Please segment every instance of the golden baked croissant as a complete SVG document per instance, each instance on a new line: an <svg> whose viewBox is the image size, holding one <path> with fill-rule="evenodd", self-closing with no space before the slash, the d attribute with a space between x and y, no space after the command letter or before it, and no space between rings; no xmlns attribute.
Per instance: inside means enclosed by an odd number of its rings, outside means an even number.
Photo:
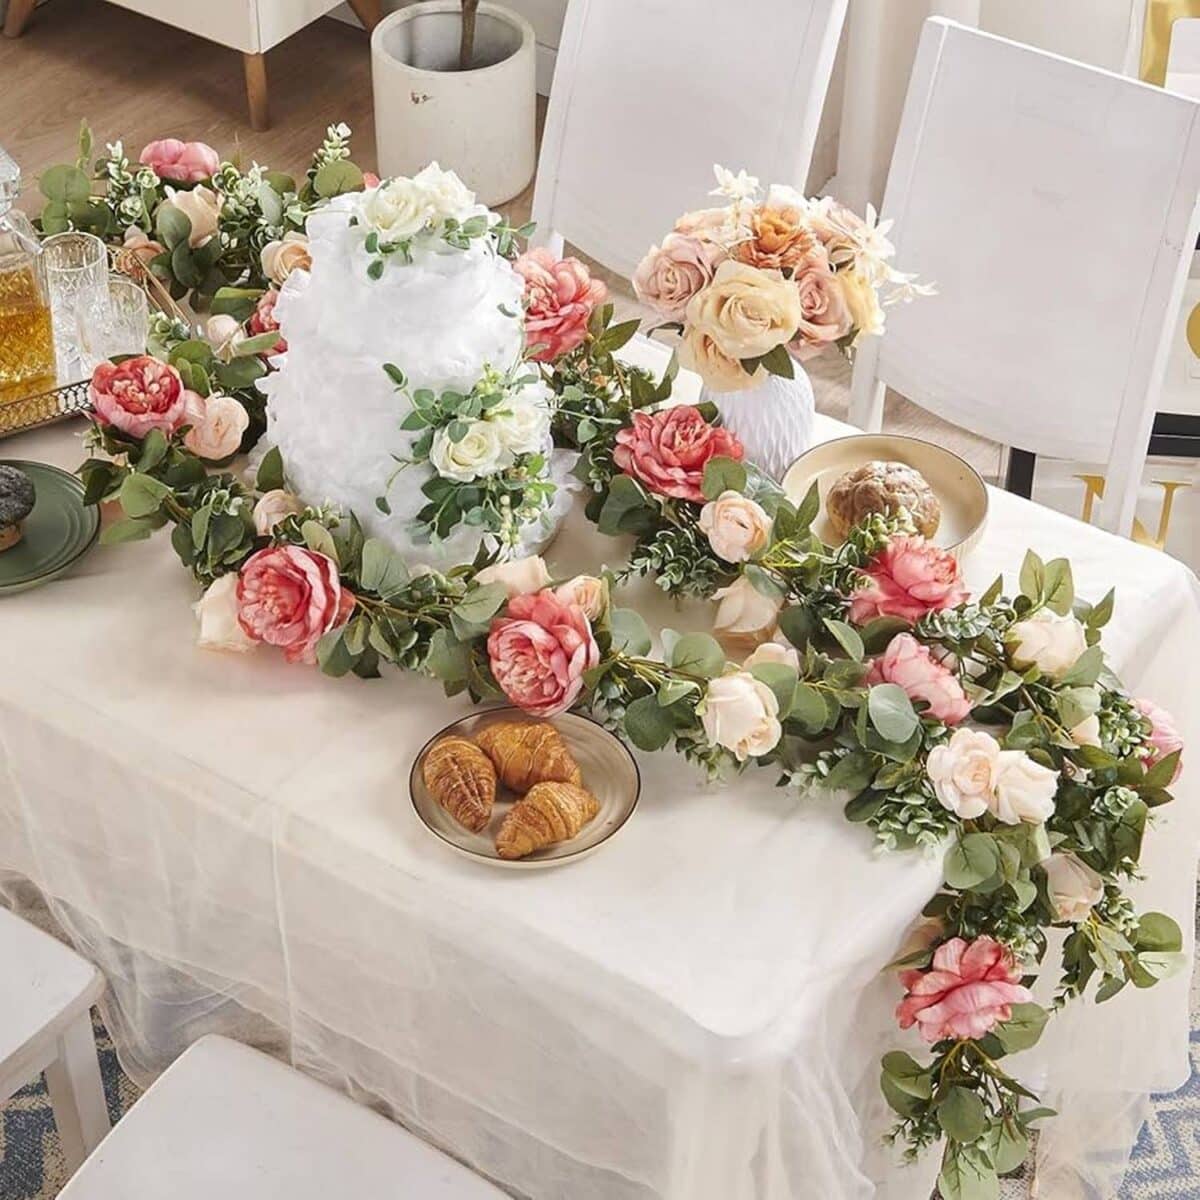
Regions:
<svg viewBox="0 0 1200 1200"><path fill-rule="evenodd" d="M534 785L546 781L580 784L581 772L558 731L552 724L517 721L506 721L489 725L476 735L477 743L493 762L502 783L514 791L524 793Z"/></svg>
<svg viewBox="0 0 1200 1200"><path fill-rule="evenodd" d="M507 814L495 839L496 848L501 858L510 859L522 858L536 850L575 836L599 812L599 803L589 791L575 784L556 782L542 782L535 785Z"/></svg>
<svg viewBox="0 0 1200 1200"><path fill-rule="evenodd" d="M473 832L480 832L490 820L496 795L496 772L490 759L474 742L462 736L449 736L435 743L426 754L422 767L422 777L431 795L455 820Z"/></svg>

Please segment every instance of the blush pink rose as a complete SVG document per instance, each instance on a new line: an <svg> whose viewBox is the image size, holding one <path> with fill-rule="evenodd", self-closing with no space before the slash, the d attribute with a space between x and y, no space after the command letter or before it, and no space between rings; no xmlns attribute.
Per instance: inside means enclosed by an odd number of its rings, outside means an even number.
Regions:
<svg viewBox="0 0 1200 1200"><path fill-rule="evenodd" d="M289 544L265 548L252 555L241 567L237 585L238 623L249 638L282 648L288 662L316 663L316 644L324 634L347 621L354 605L354 595L341 585L337 567L329 557L303 547Z"/></svg>
<svg viewBox="0 0 1200 1200"><path fill-rule="evenodd" d="M274 311L280 294L277 289L272 288L267 290L259 300L247 323L248 331L252 336L280 330L280 325ZM274 354L281 354L287 352L287 341L281 336L274 347L266 351L260 352L260 357L267 357Z"/></svg>
<svg viewBox="0 0 1200 1200"><path fill-rule="evenodd" d="M958 724L971 713L971 705L956 676L934 658L930 650L908 633L901 633L891 639L883 655L873 660L867 678L867 684L892 683L902 688L911 700L922 700L928 703L928 713L948 726Z"/></svg>
<svg viewBox="0 0 1200 1200"><path fill-rule="evenodd" d="M952 556L918 536L901 535L896 537L862 569L866 584L852 594L849 615L852 622L861 625L879 616L895 616L913 623L927 612L955 607L967 601L968 593L961 579L957 562Z"/></svg>
<svg viewBox="0 0 1200 1200"><path fill-rule="evenodd" d="M588 321L594 308L606 299L607 289L601 281L592 280L586 267L572 256L558 261L546 248L536 248L521 255L514 263L514 268L523 277L526 309L525 326L527 345L540 347L529 356L537 361L551 362L581 344L586 337Z"/></svg>
<svg viewBox="0 0 1200 1200"><path fill-rule="evenodd" d="M944 942L936 949L930 969L902 971L899 976L908 993L896 1008L896 1017L902 1030L918 1024L922 1039L931 1044L950 1038L980 1038L1000 1023L1010 1019L1012 1004L1032 1002L1032 993L1019 983L1022 973L1008 950L989 936L981 936L969 943L959 936Z"/></svg>
<svg viewBox="0 0 1200 1200"><path fill-rule="evenodd" d="M653 246L635 270L632 281L638 299L653 308L666 321L683 321L689 300L712 281L716 267L727 255L723 247L699 237L673 232L665 238L660 246Z"/></svg>
<svg viewBox="0 0 1200 1200"><path fill-rule="evenodd" d="M143 164L150 167L160 179L186 183L195 183L212 177L220 168L220 160L216 151L205 143L196 141L186 142L173 138L151 141L142 150L138 160Z"/></svg>
<svg viewBox="0 0 1200 1200"><path fill-rule="evenodd" d="M135 438L142 438L155 428L170 437L187 419L189 399L194 395L185 389L175 368L149 355L126 359L118 364L103 362L96 367L89 385L89 400L98 423L116 428Z"/></svg>
<svg viewBox="0 0 1200 1200"><path fill-rule="evenodd" d="M1151 731L1147 740L1153 752L1144 765L1150 767L1176 751L1182 751L1184 744L1171 715L1168 711L1148 699L1136 699L1134 702L1137 709L1151 724ZM1181 757L1171 780L1172 784L1179 778L1183 768Z"/></svg>
<svg viewBox="0 0 1200 1200"><path fill-rule="evenodd" d="M742 443L730 430L711 425L695 406L679 405L650 415L640 411L633 413L633 425L618 432L614 460L623 472L637 479L653 492L698 503L705 501L701 486L705 466L713 457L726 457L739 460L745 455Z"/></svg>
<svg viewBox="0 0 1200 1200"><path fill-rule="evenodd" d="M819 259L814 258L796 272L794 280L800 295L802 318L795 337L788 347L799 360L809 359L820 353L829 345L846 336L853 327L853 321L842 285L829 266L823 250Z"/></svg>
<svg viewBox="0 0 1200 1200"><path fill-rule="evenodd" d="M564 712L575 702L583 688L583 673L598 664L599 652L589 621L580 605L566 602L549 589L537 593L515 596L508 604L505 616L493 620L487 644L490 666L497 683L512 702L531 715L549 717Z"/></svg>

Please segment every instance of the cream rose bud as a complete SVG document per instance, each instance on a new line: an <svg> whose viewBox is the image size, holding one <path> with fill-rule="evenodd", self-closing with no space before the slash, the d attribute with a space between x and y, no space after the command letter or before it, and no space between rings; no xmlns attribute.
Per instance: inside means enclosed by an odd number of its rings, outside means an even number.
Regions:
<svg viewBox="0 0 1200 1200"><path fill-rule="evenodd" d="M716 632L738 637L749 637L759 640L766 640L775 626L781 606L781 602L760 592L742 575L732 584L715 592L714 597L719 603L713 626Z"/></svg>
<svg viewBox="0 0 1200 1200"><path fill-rule="evenodd" d="M738 760L765 755L777 745L783 732L778 717L778 705L773 691L746 671L739 671L711 680L697 709L708 740L733 752Z"/></svg>
<svg viewBox="0 0 1200 1200"><path fill-rule="evenodd" d="M413 178L413 182L423 189L437 215L444 218L449 217L461 221L473 215L476 208L476 197L453 170L443 170L436 161L428 164Z"/></svg>
<svg viewBox="0 0 1200 1200"><path fill-rule="evenodd" d="M489 422L494 425L504 447L516 455L536 452L546 448L551 419L549 408L542 402L520 397L513 397L489 415Z"/></svg>
<svg viewBox="0 0 1200 1200"><path fill-rule="evenodd" d="M232 572L218 577L209 587L193 607L199 622L197 645L206 649L240 652L249 651L256 644L243 630L238 620L237 573Z"/></svg>
<svg viewBox="0 0 1200 1200"><path fill-rule="evenodd" d="M609 604L609 591L607 582L600 578L588 575L579 575L555 589L557 597L567 603L576 604L583 610L589 621L593 623L600 619Z"/></svg>
<svg viewBox="0 0 1200 1200"><path fill-rule="evenodd" d="M551 577L543 558L535 555L493 564L480 570L474 577L474 582L481 585L496 583L503 585L510 599L516 596L540 591L550 585Z"/></svg>
<svg viewBox="0 0 1200 1200"><path fill-rule="evenodd" d="M441 477L463 482L467 482L497 473L512 462L512 455L502 442L499 431L494 423L482 420L470 421L466 435L457 441L452 440L447 428L439 429L433 438L429 453L429 461Z"/></svg>
<svg viewBox="0 0 1200 1200"><path fill-rule="evenodd" d="M249 424L249 417L243 405L233 397L216 392L204 399L190 392L187 418L191 426L184 438L184 446L198 457L211 461L217 461L230 457L239 449L243 435Z"/></svg>
<svg viewBox="0 0 1200 1200"><path fill-rule="evenodd" d="M1036 762L1021 750L1002 750L999 755L996 766L994 798L990 806L996 818L1002 823L1014 825L1021 823L1040 824L1053 815L1058 784L1058 773Z"/></svg>
<svg viewBox="0 0 1200 1200"><path fill-rule="evenodd" d="M787 646L775 641L768 641L759 646L744 660L743 668L749 671L752 667L766 664L788 666L799 672L800 668L800 661L798 652L793 646Z"/></svg>
<svg viewBox="0 0 1200 1200"><path fill-rule="evenodd" d="M283 239L269 242L263 249L261 255L262 272L277 285L282 286L292 272L297 269L310 270L312 264L309 249L309 239L305 234L297 231L292 231L287 233Z"/></svg>
<svg viewBox="0 0 1200 1200"><path fill-rule="evenodd" d="M1061 678L1087 649L1084 626L1072 616L1061 616L1043 607L1030 617L1013 625L1006 636L1009 657L1015 667L1023 669L1033 666L1052 678Z"/></svg>
<svg viewBox="0 0 1200 1200"><path fill-rule="evenodd" d="M364 193L362 212L365 222L383 235L386 240L399 240L410 237L424 229L435 217L434 206L426 189L411 179L401 177L387 181L371 191Z"/></svg>
<svg viewBox="0 0 1200 1200"><path fill-rule="evenodd" d="M234 317L228 314L220 314L209 317L205 329L207 340L215 347L219 349L232 342L242 334L242 326Z"/></svg>
<svg viewBox="0 0 1200 1200"><path fill-rule="evenodd" d="M728 259L718 267L711 284L692 298L686 310L686 324L709 335L725 355L738 360L758 357L791 340L803 318L800 296L793 282L784 279L780 271L760 269Z"/></svg>
<svg viewBox="0 0 1200 1200"><path fill-rule="evenodd" d="M1076 923L1084 920L1103 895L1103 882L1100 875L1073 854L1055 853L1041 864L1047 876L1047 891L1055 913L1059 920Z"/></svg>
<svg viewBox="0 0 1200 1200"><path fill-rule="evenodd" d="M1001 751L998 742L987 732L966 728L958 728L948 742L933 749L927 759L926 769L937 797L942 806L964 820L979 817L993 806L996 774Z"/></svg>
<svg viewBox="0 0 1200 1200"><path fill-rule="evenodd" d="M198 185L189 190L177 190L169 186L165 188L168 202L186 216L192 225L189 236L189 246L194 249L201 247L217 232L221 201L213 190L203 185Z"/></svg>
<svg viewBox="0 0 1200 1200"><path fill-rule="evenodd" d="M1069 732L1071 738L1077 746L1090 746L1097 747L1101 746L1100 733L1100 723L1097 714L1092 714L1072 728Z"/></svg>
<svg viewBox="0 0 1200 1200"><path fill-rule="evenodd" d="M297 496L280 487L264 493L257 502L253 511L253 519L256 532L261 536L270 536L278 524L290 516L301 514L304 506Z"/></svg>
<svg viewBox="0 0 1200 1200"><path fill-rule="evenodd" d="M772 519L756 502L735 491L728 490L702 507L699 517L699 527L705 534L713 551L726 562L737 563L747 561L766 547L769 541L772 527Z"/></svg>

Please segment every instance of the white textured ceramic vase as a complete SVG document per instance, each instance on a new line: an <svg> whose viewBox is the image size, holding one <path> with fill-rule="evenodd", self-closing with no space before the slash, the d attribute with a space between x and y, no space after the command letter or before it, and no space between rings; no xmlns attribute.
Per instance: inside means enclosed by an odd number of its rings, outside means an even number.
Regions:
<svg viewBox="0 0 1200 1200"><path fill-rule="evenodd" d="M703 387L700 399L715 403L725 426L737 434L745 449L745 458L779 482L790 466L812 444L815 406L811 382L800 365L794 362L794 377L790 379L764 372L764 378L750 388L733 392L717 392Z"/></svg>

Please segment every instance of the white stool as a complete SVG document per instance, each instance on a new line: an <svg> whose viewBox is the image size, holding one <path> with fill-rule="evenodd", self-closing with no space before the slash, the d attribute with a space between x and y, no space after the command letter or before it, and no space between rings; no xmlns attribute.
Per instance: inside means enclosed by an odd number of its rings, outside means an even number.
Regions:
<svg viewBox="0 0 1200 1200"><path fill-rule="evenodd" d="M378 1114L253 1049L221 1037L207 1036L192 1045L144 1094L60 1194L60 1200L257 1200L325 1200L336 1196L376 1198L405 1196L421 1200L503 1200L503 1193L462 1166Z"/></svg>
<svg viewBox="0 0 1200 1200"><path fill-rule="evenodd" d="M0 907L0 1103L44 1072L66 1163L73 1171L108 1133L110 1129L89 1010L104 991L105 979L95 967L53 938Z"/></svg>

